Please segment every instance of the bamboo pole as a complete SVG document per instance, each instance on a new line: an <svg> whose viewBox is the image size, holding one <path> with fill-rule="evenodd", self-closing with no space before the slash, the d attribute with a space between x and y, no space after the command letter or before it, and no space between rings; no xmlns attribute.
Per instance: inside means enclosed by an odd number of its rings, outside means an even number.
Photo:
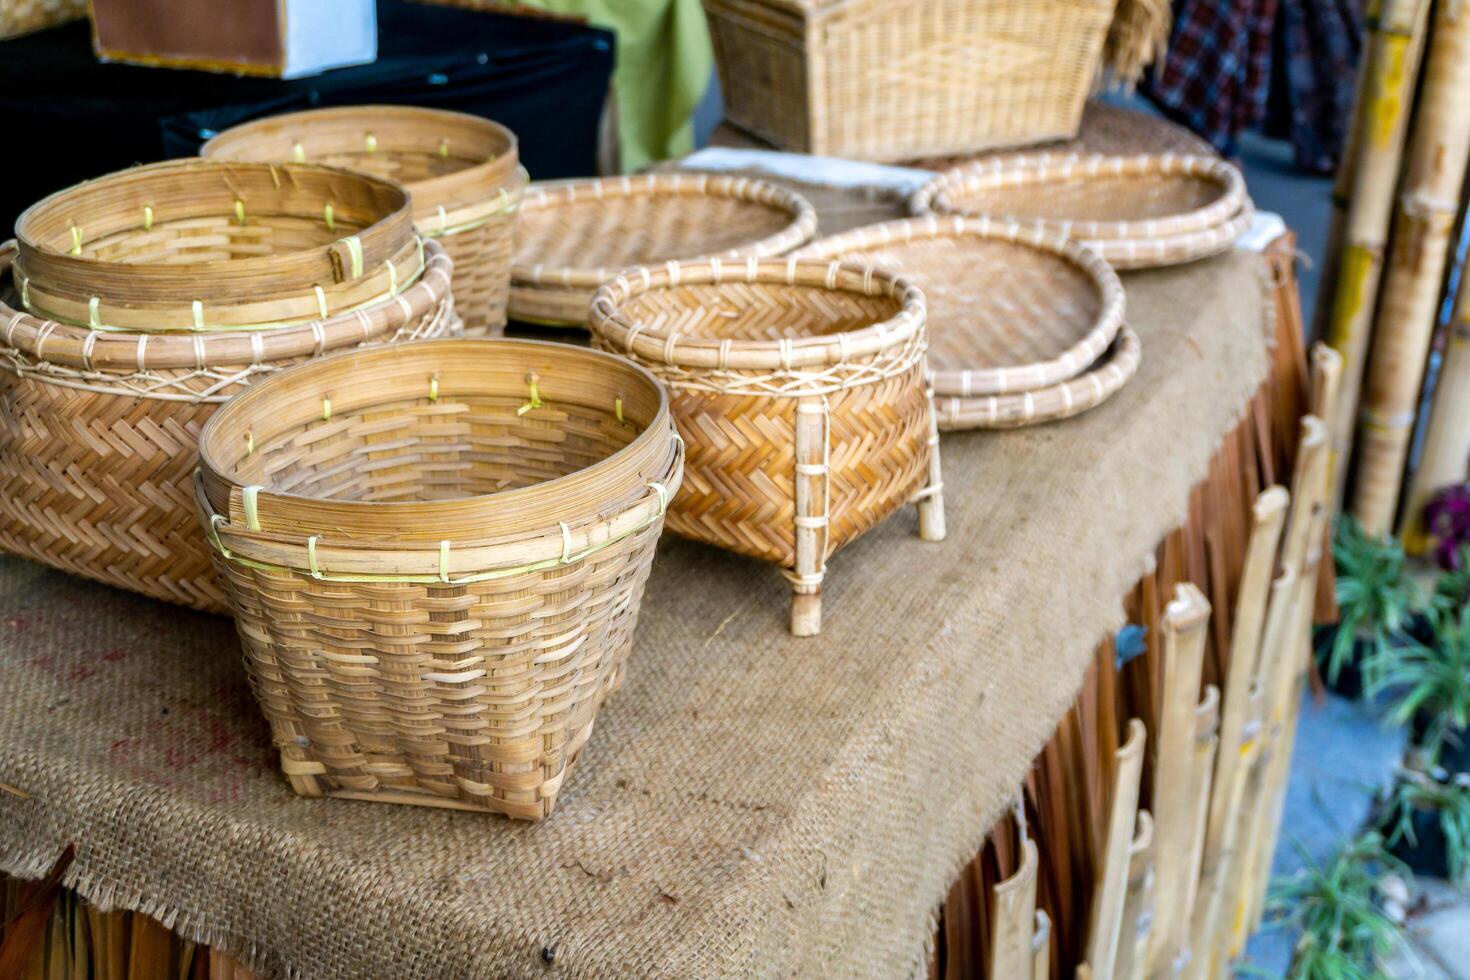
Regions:
<svg viewBox="0 0 1470 980"><path fill-rule="evenodd" d="M1428 424L1420 462L1411 482L1404 517L1403 539L1405 548L1413 554L1422 554L1430 544L1423 521L1422 509L1435 492L1447 486L1465 481L1470 467L1470 274L1462 274Z"/></svg>
<svg viewBox="0 0 1470 980"><path fill-rule="evenodd" d="M1033 955L1032 943L1035 923L1038 857L1036 844L1026 837L1021 843L1022 863L1015 875L994 885L992 906L993 922L990 956L990 978L1021 978L1031 976Z"/></svg>
<svg viewBox="0 0 1470 980"><path fill-rule="evenodd" d="M1128 888L1125 903L1114 975L1119 980L1142 980L1146 975L1148 950L1150 946L1155 905L1154 844L1154 824L1149 810L1140 810L1137 814L1134 836L1129 852Z"/></svg>
<svg viewBox="0 0 1470 980"><path fill-rule="evenodd" d="M1146 741L1146 728L1141 720L1134 718L1129 721L1127 739L1114 755L1114 780L1109 803L1109 818L1103 852L1104 859L1097 875L1098 884L1092 904L1085 961L1096 980L1113 980L1129 876L1129 853L1136 821L1140 778Z"/></svg>
<svg viewBox="0 0 1470 980"><path fill-rule="evenodd" d="M1166 609L1163 624L1164 668L1162 713L1155 748L1155 784L1152 805L1154 815L1157 888L1154 928L1147 959L1149 975L1169 974L1187 939L1186 918L1180 909L1198 869L1191 867L1193 804L1196 723L1194 715L1199 698L1203 657L1210 607L1199 589L1187 581L1177 586L1175 597Z"/></svg>
<svg viewBox="0 0 1470 980"><path fill-rule="evenodd" d="M1051 941L1053 928L1050 918L1042 908L1035 911L1035 927L1032 939L1032 967L1031 980L1050 980L1051 972Z"/></svg>
<svg viewBox="0 0 1470 980"><path fill-rule="evenodd" d="M1446 266L1470 144L1470 13L1461 10L1460 0L1446 0L1437 5L1419 107L1414 122L1405 177L1385 284L1375 324L1359 422L1359 461L1354 482L1353 512L1369 535L1385 534L1392 530Z"/></svg>
<svg viewBox="0 0 1470 980"><path fill-rule="evenodd" d="M1180 933L1180 960L1186 965L1193 957L1193 948L1190 943L1192 934L1193 912L1199 894L1200 876L1198 872L1202 864L1212 779L1219 741L1220 693L1218 687L1210 684L1194 713L1193 770L1191 788L1192 809L1187 867L1191 873L1185 879L1186 889L1179 904L1178 917Z"/></svg>
<svg viewBox="0 0 1470 980"><path fill-rule="evenodd" d="M1362 68L1364 97L1357 107L1358 150L1352 170L1350 203L1325 337L1345 357L1344 395L1338 416L1331 421L1336 437L1332 452L1334 499L1341 497L1356 410L1392 210L1407 121L1412 103L1418 63L1430 0L1383 0L1381 15L1370 36Z"/></svg>

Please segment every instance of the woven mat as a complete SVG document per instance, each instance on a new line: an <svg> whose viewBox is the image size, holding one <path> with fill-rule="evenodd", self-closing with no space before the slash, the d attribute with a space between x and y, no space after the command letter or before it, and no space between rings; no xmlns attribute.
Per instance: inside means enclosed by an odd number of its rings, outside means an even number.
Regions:
<svg viewBox="0 0 1470 980"><path fill-rule="evenodd" d="M265 971L317 977L923 975L937 908L1077 691L1096 642L1123 621L1120 600L1163 535L1184 517L1188 493L1266 369L1261 258L1236 252L1207 262L1127 277L1130 317L1146 351L1137 379L1109 403L1077 420L1020 432L954 434L943 441L949 541L921 543L907 511L834 557L824 589L824 634L808 641L787 636L787 585L771 567L666 538L651 580L626 684L609 702L552 818L537 826L476 814L293 797L278 774L227 623L87 584L12 558L0 562L0 871L39 877L68 841L79 847L66 881L92 901L142 910Z"/></svg>

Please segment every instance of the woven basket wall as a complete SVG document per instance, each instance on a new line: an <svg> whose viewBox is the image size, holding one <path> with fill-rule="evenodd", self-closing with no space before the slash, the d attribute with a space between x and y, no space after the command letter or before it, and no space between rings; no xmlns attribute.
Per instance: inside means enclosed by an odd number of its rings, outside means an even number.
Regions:
<svg viewBox="0 0 1470 980"><path fill-rule="evenodd" d="M235 612L251 680L279 748L283 770L298 793L491 811L531 820L547 816L605 696L619 684L668 500L679 488L683 463L664 392L650 375L620 358L571 346L504 340L415 344L320 359L257 386L216 413L202 435L198 502Z"/></svg>
<svg viewBox="0 0 1470 980"><path fill-rule="evenodd" d="M598 292L590 311L595 343L646 366L669 387L675 420L688 447L685 485L670 511L669 526L680 534L780 565L801 594L818 595L827 557L938 483L937 429L924 377L924 305L920 292L892 274L826 263L751 259L744 262L675 263L621 275Z"/></svg>
<svg viewBox="0 0 1470 980"><path fill-rule="evenodd" d="M895 161L1070 138L1077 132L1086 98L1098 72L1116 0L705 0L728 119L783 150L880 161Z"/></svg>
<svg viewBox="0 0 1470 980"><path fill-rule="evenodd" d="M516 210L528 178L519 164L517 139L511 131L489 120L457 112L403 106L354 106L297 112L258 120L224 131L202 146L201 156L220 160L277 162L308 161L361 171L403 183L412 194L414 219L421 235L439 240L455 263L454 296L468 336L501 334L505 323Z"/></svg>
<svg viewBox="0 0 1470 980"><path fill-rule="evenodd" d="M200 427L218 405L263 375L328 351L452 333L458 329L449 287L452 264L436 244L416 241L401 190L342 172L341 221L333 232L310 228L322 204L284 173L281 197L246 191L246 225L237 225L232 202L246 184L237 168L196 162L161 170L167 184L181 187L180 174L201 167L228 173L216 219L161 195L149 220L128 199L139 171L93 181L29 210L19 223L41 273L61 264L58 282L14 276L15 246L0 252L0 548L86 577L202 610L227 611L193 512L190 485ZM303 293L311 307L366 283L376 291L379 269L365 269L359 280L332 281L338 234L357 226L363 243L347 251L398 257L391 294L322 318L249 328L216 323L214 317L253 317L260 307L293 307L299 297L274 295L269 284L325 282L322 294ZM35 305L38 296L61 298L96 281L99 302L77 299L83 322L71 322ZM363 201L383 190L387 218L404 217L392 227L348 225L359 214L352 200L353 189ZM116 328L108 320L142 318L160 325L154 331ZM71 227L79 228L80 255L51 249L51 241L71 239ZM105 244L109 254L161 259L141 262L97 259ZM266 292L252 295L251 286L263 266ZM200 299L167 303L177 288ZM141 306L125 306L114 299L121 293ZM196 323L197 327L164 327L167 322ZM131 214L131 230L119 222Z"/></svg>
<svg viewBox="0 0 1470 980"><path fill-rule="evenodd" d="M87 0L0 0L0 39L14 37L87 17Z"/></svg>

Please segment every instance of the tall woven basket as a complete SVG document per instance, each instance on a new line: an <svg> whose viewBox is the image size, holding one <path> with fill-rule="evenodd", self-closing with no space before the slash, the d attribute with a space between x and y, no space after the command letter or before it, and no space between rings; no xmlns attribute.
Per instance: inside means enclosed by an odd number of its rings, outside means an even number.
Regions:
<svg viewBox="0 0 1470 980"><path fill-rule="evenodd" d="M457 112L403 106L356 106L305 111L265 118L225 130L202 147L202 156L221 160L273 162L308 161L356 170L403 183L411 193L414 219L421 236L438 240L454 262L454 305L464 320L466 336L499 335L505 324L516 211L528 177L519 163L517 138L510 130L490 120Z"/></svg>
<svg viewBox="0 0 1470 980"><path fill-rule="evenodd" d="M869 160L895 161L1067 138L1076 135L1086 97L1097 76L1116 0L705 0L728 119L753 134L786 150Z"/></svg>
<svg viewBox="0 0 1470 980"><path fill-rule="evenodd" d="M275 167L190 161L145 167L102 178L54 195L24 213L17 226L21 241L0 251L0 548L103 582L202 610L227 611L193 512L190 487L200 429L217 406L262 376L326 351L458 332L450 294L451 262L437 245L416 239L402 189L373 178L319 167Z"/></svg>
<svg viewBox="0 0 1470 980"><path fill-rule="evenodd" d="M792 632L803 637L821 631L821 585L829 556L910 501L918 503L922 538L940 540L944 529L936 421L925 379L925 304L919 291L894 274L825 262L751 259L730 264L712 260L628 271L600 289L592 302L590 321L596 343L646 366L670 388L675 421L688 444L687 479L669 514L669 527L686 536L778 564L793 584Z"/></svg>
<svg viewBox="0 0 1470 980"><path fill-rule="evenodd" d="M682 454L663 390L647 372L608 354L556 344L480 340L412 344L323 358L255 386L216 413L202 433L197 501L233 605L254 690L270 723L284 772L298 793L493 811L532 821L548 815L605 696L618 685L668 501L681 484Z"/></svg>

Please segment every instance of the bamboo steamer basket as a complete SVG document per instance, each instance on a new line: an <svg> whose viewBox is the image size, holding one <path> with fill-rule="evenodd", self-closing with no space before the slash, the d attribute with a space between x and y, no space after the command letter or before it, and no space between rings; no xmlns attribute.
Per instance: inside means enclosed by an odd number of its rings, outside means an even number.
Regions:
<svg viewBox="0 0 1470 980"><path fill-rule="evenodd" d="M1255 213L1238 170L1216 157L1167 154L1125 157L1091 154L1058 156L1044 153L1020 156L953 169L937 176L910 196L909 209L915 215L934 213L990 218L995 221L1037 226L1080 241L1121 270L1186 263L1226 250L1248 229Z"/></svg>
<svg viewBox="0 0 1470 980"><path fill-rule="evenodd" d="M0 251L0 548L86 577L201 610L228 611L194 518L189 486L200 429L215 407L263 376L331 350L453 333L459 328L450 293L451 262L438 245L417 242L401 189L370 178L321 168L273 168L257 165L230 166L194 161L108 176L50 198L23 214L19 228L27 240ZM264 318L296 316L302 294L329 315L270 323ZM30 277L16 275L17 254L31 256ZM80 324L37 302L41 300L81 315ZM325 227L325 205L334 204L334 230ZM243 200L246 225L238 225L234 202ZM335 280L359 261L360 277ZM365 284L373 290L384 291L355 304ZM70 255L74 227L81 248ZM173 193L187 188L210 198Z"/></svg>
<svg viewBox="0 0 1470 980"><path fill-rule="evenodd" d="M890 162L1071 138L1077 133L1086 99L1098 75L1116 0L813 0L704 0L728 118L741 128L782 149L814 154Z"/></svg>
<svg viewBox="0 0 1470 980"><path fill-rule="evenodd" d="M261 119L226 130L204 144L200 155L222 161L314 162L355 170L403 183L411 193L414 220L422 237L438 239L454 262L454 297L468 336L502 333L505 322L516 209L528 178L519 163L517 138L510 130L490 120L457 112L405 106L355 106L298 112Z"/></svg>
<svg viewBox="0 0 1470 980"><path fill-rule="evenodd" d="M942 540L944 525L937 433L931 398L924 381L925 319L923 295L905 280L881 270L823 262L750 258L729 264L716 259L629 270L598 290L589 316L595 343L647 367L669 387L675 423L689 446L685 487L672 505L668 525L680 534L779 565L793 585L791 632L804 636L820 632L822 583L828 557L910 501L918 503L922 538Z"/></svg>
<svg viewBox="0 0 1470 980"><path fill-rule="evenodd" d="M644 586L669 500L679 488L684 458L663 390L649 373L618 357L565 345L505 340L461 340L401 345L319 359L255 386L216 413L201 433L197 502L236 616L251 681L280 750L282 768L297 793L498 812L530 821L547 816L605 697L620 683Z"/></svg>
<svg viewBox="0 0 1470 980"><path fill-rule="evenodd" d="M1060 235L1038 228L977 219L931 215L864 227L817 241L796 255L869 264L904 276L924 292L930 345L927 358L936 399L963 399L1037 391L1071 380L1090 368L1113 342L1124 319L1124 290L1115 271L1094 252Z"/></svg>
<svg viewBox="0 0 1470 980"><path fill-rule="evenodd" d="M584 326L593 291L622 269L674 260L691 261L704 257L779 256L812 240L817 230L816 210L800 195L755 179L698 173L628 177L533 184L523 198L512 275L510 317L518 320L549 325Z"/></svg>

